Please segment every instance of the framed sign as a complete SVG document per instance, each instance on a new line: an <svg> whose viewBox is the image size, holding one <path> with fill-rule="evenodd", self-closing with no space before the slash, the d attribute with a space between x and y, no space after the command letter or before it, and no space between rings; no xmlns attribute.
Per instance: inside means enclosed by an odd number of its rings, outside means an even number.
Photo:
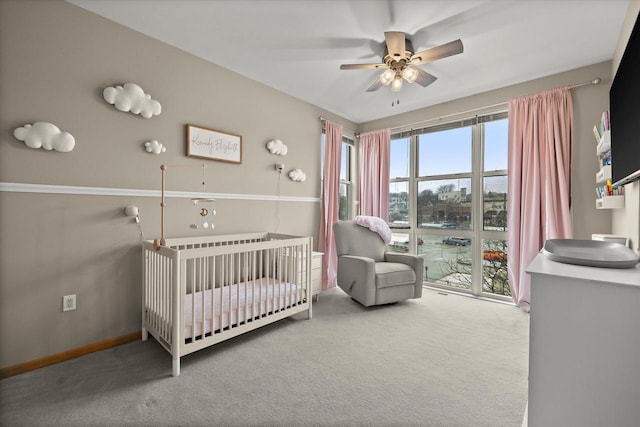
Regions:
<svg viewBox="0 0 640 427"><path fill-rule="evenodd" d="M187 156L233 163L242 163L242 137L239 135L232 134L212 129L187 124Z"/></svg>

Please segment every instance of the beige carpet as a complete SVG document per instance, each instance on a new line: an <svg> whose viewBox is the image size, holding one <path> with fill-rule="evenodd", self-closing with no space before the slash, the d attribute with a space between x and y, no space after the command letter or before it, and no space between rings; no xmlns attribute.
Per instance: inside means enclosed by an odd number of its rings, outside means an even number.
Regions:
<svg viewBox="0 0 640 427"><path fill-rule="evenodd" d="M136 342L0 381L0 426L218 426L270 425L275 426L517 426L521 424L527 398L528 316L512 306L426 290L422 299L369 309L361 307L338 289L325 292L314 306L314 319L288 319L183 358L181 376L171 378L171 357L156 341Z"/></svg>

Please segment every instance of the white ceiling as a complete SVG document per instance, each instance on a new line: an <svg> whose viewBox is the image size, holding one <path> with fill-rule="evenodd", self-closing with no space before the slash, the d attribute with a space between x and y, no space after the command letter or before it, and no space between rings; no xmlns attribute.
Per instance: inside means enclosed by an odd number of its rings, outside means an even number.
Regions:
<svg viewBox="0 0 640 427"><path fill-rule="evenodd" d="M238 73L358 123L365 122L612 59L629 0L315 0L67 0L74 4ZM436 82L425 88L415 84L405 84L401 92L393 94L387 86L371 94L364 91L381 73L375 70L338 70L342 63L380 63L384 47L384 31L404 31L418 52L460 38L464 45L464 53L421 66L426 71L438 77Z"/></svg>

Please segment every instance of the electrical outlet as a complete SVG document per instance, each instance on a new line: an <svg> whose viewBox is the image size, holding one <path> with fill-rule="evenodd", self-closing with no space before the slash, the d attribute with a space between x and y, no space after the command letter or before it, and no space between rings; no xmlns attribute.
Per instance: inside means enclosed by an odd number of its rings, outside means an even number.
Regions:
<svg viewBox="0 0 640 427"><path fill-rule="evenodd" d="M63 306L62 310L63 312L76 310L76 294L72 295L63 296Z"/></svg>

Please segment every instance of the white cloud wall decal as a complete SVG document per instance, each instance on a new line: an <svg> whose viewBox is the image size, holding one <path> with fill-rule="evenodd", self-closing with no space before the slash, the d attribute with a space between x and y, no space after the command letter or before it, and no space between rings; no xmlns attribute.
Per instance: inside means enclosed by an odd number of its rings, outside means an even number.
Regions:
<svg viewBox="0 0 640 427"><path fill-rule="evenodd" d="M266 146L269 151L273 154L277 155L284 156L287 154L288 149L287 147L282 141L278 139L274 139L274 140L269 141Z"/></svg>
<svg viewBox="0 0 640 427"><path fill-rule="evenodd" d="M304 182L306 179L306 174L300 169L294 169L290 171L288 175L291 180L297 182Z"/></svg>
<svg viewBox="0 0 640 427"><path fill-rule="evenodd" d="M144 143L144 145L147 152L155 154L159 154L166 151L166 147L165 147L160 143L156 140L152 140Z"/></svg>
<svg viewBox="0 0 640 427"><path fill-rule="evenodd" d="M144 92L141 87L134 83L127 83L122 86L108 87L104 89L103 96L106 102L113 105L119 110L125 112L130 112L134 114L139 114L146 118L150 118L161 113L161 104L156 100L152 99L150 95Z"/></svg>
<svg viewBox="0 0 640 427"><path fill-rule="evenodd" d="M71 152L75 146L75 138L68 132L63 132L54 124L47 122L36 122L32 124L25 124L24 126L16 128L13 133L17 139L24 142L27 147L35 149L42 148L46 150L53 150L61 152Z"/></svg>

